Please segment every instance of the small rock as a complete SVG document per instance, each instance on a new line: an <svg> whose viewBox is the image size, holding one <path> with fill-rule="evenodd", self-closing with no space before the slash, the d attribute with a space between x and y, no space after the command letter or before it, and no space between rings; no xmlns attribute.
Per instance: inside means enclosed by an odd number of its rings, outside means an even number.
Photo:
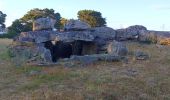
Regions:
<svg viewBox="0 0 170 100"><path fill-rule="evenodd" d="M149 58L149 55L146 53L138 50L138 51L135 52L135 59L138 60L145 60Z"/></svg>
<svg viewBox="0 0 170 100"><path fill-rule="evenodd" d="M41 74L41 72L39 71L31 70L29 73L30 76L33 76Z"/></svg>

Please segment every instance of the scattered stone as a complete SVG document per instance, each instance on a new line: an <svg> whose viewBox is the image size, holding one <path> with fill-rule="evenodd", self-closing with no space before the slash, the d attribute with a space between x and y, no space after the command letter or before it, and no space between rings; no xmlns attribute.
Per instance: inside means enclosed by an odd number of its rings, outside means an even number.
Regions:
<svg viewBox="0 0 170 100"><path fill-rule="evenodd" d="M36 20L33 22L33 31L47 30L52 30L54 27L54 23L55 25L56 20L49 18L40 18Z"/></svg>

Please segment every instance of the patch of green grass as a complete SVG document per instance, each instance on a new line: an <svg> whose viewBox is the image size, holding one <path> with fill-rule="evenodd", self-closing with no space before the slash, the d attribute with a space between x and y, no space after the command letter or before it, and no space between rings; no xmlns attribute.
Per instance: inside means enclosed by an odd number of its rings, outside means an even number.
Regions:
<svg viewBox="0 0 170 100"><path fill-rule="evenodd" d="M6 45L0 45L0 59L3 60L8 60L9 61L10 60L9 51Z"/></svg>
<svg viewBox="0 0 170 100"><path fill-rule="evenodd" d="M44 68L43 67L35 66L20 66L22 67L17 67L16 70L17 73L24 73L22 74L26 73L25 74L30 72L33 71L40 71Z"/></svg>

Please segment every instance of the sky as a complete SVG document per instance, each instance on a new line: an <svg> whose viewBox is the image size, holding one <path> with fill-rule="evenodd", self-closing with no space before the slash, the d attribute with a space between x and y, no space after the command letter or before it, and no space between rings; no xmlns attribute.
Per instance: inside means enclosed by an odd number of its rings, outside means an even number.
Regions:
<svg viewBox="0 0 170 100"><path fill-rule="evenodd" d="M77 19L77 12L80 10L88 9L89 10L93 10L101 12L103 17L106 18L107 26L114 28L114 29L125 28L132 25L142 25L146 27L150 30L169 31L170 31L170 0L0 0L0 9L3 13L7 14L6 22L6 26L10 26L12 22L13 21L20 18L30 10L34 8L41 8L41 9L45 8L54 9L55 11L60 13L62 17L69 19Z"/></svg>

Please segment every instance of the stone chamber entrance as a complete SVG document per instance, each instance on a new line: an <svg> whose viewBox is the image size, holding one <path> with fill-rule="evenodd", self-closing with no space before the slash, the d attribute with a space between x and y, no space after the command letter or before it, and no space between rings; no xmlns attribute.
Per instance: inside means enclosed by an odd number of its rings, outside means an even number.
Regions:
<svg viewBox="0 0 170 100"><path fill-rule="evenodd" d="M73 42L54 41L50 41L44 42L44 46L45 48L50 50L51 55L52 59L53 62L57 62L58 59L66 58L70 58L73 55L83 56L86 55L97 54L97 46L94 42L90 42L78 40L77 40Z"/></svg>

